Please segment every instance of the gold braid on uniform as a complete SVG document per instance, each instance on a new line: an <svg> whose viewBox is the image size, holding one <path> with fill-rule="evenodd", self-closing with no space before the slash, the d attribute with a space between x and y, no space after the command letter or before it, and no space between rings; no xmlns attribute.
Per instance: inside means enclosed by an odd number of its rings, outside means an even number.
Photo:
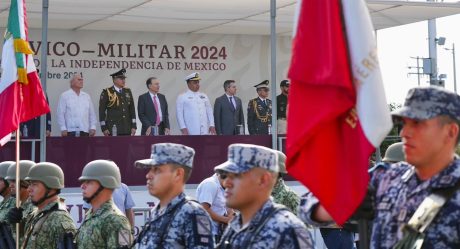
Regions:
<svg viewBox="0 0 460 249"><path fill-rule="evenodd" d="M108 107L111 107L115 105L118 106L119 104L119 99L115 91L112 94L109 90L110 86L109 88L106 88L109 104L108 102Z"/></svg>
<svg viewBox="0 0 460 249"><path fill-rule="evenodd" d="M262 122L264 123L268 122L268 120L270 116L270 115L267 111L267 114L263 116L261 116L258 110L257 105L257 101L256 99L254 100L253 98L252 103L253 107L257 118Z"/></svg>

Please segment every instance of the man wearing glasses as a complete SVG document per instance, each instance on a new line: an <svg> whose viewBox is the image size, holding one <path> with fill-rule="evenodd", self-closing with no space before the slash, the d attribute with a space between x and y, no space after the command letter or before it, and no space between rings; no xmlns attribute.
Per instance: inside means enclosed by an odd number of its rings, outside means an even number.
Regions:
<svg viewBox="0 0 460 249"><path fill-rule="evenodd" d="M99 115L101 127L104 136L112 136L129 135L134 136L137 128L136 125L136 118L133 95L130 89L125 87L126 69L122 69L112 74L113 86L104 89L101 94L99 104Z"/></svg>
<svg viewBox="0 0 460 249"><path fill-rule="evenodd" d="M272 107L272 103L270 99L268 99L269 93L269 89L268 85L270 81L266 80L254 86L256 89L258 97L249 101L247 113L248 117L247 119L249 134L252 135L266 135L271 134L271 123Z"/></svg>

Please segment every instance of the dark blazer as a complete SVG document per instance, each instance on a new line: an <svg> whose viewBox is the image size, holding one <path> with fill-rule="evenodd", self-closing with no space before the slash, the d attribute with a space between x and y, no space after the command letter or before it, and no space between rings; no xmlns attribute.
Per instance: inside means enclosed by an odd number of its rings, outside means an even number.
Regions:
<svg viewBox="0 0 460 249"><path fill-rule="evenodd" d="M250 135L264 135L262 134L269 135L269 125L271 125L272 103L270 99L266 99L267 104L264 104L259 97L250 100L248 104L247 115L248 130Z"/></svg>
<svg viewBox="0 0 460 249"><path fill-rule="evenodd" d="M154 125L157 115L153 102L149 92L140 95L138 99L138 107L137 105L138 112L138 116L142 124L141 135L145 135L147 128ZM164 136L165 132L165 128L170 128L169 119L168 105L165 96L159 93L157 95L161 110L163 119L159 126L159 134Z"/></svg>
<svg viewBox="0 0 460 249"><path fill-rule="evenodd" d="M236 105L236 109L233 109L232 105L229 100L226 94L216 98L214 105L214 119L216 131L217 135L238 135L237 125L241 125L244 126L244 118L241 99L233 95Z"/></svg>

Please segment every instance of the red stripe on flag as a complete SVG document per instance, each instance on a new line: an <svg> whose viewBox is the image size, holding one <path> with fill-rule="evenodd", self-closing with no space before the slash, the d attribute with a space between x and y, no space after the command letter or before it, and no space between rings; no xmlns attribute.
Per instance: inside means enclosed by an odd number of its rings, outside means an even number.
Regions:
<svg viewBox="0 0 460 249"><path fill-rule="evenodd" d="M0 119L0 139L6 136L10 133L16 130L19 124L20 120L19 109L20 111L20 97L19 90L20 92L19 86L17 82L12 84L7 88L0 94L0 114L1 112Z"/></svg>
<svg viewBox="0 0 460 249"><path fill-rule="evenodd" d="M289 106L287 141L288 170L290 174L307 186L331 215L337 223L343 224L354 211L361 201L367 188L368 177L367 173L368 157L374 148L367 140L362 132L356 112L352 111L356 103L356 94L352 81L347 45L339 0L329 1L303 1L300 12L296 35L293 41L293 50L289 76L291 83Z"/></svg>

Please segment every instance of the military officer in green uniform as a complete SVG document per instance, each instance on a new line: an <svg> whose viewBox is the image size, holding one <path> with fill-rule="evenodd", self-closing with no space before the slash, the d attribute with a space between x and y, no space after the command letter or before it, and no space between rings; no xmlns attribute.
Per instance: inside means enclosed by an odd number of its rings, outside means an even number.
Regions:
<svg viewBox="0 0 460 249"><path fill-rule="evenodd" d="M286 134L287 124L287 112L288 100L289 88L290 84L289 80L282 80L280 83L280 88L281 92L282 93L277 96L277 118L278 134Z"/></svg>
<svg viewBox="0 0 460 249"><path fill-rule="evenodd" d="M131 90L125 87L126 72L125 68L112 74L113 86L103 89L100 97L99 106L99 115L102 133L106 136L129 135L133 136L136 131L136 116L133 96Z"/></svg>
<svg viewBox="0 0 460 249"><path fill-rule="evenodd" d="M119 168L114 162L105 160L95 160L87 164L84 168L80 178L84 201L91 204L91 208L86 214L85 220L81 225L77 233L76 238L77 248L82 249L87 249L92 248L97 249L101 248L108 249L129 249L133 241L131 230L131 225L126 217L114 204L112 197L113 191L121 186L121 178Z"/></svg>
<svg viewBox="0 0 460 249"><path fill-rule="evenodd" d="M258 97L250 100L248 106L247 114L248 116L247 121L249 133L251 135L271 134L272 103L270 99L268 99L269 93L269 89L268 85L270 81L266 80L254 86L256 89Z"/></svg>
<svg viewBox="0 0 460 249"><path fill-rule="evenodd" d="M37 208L26 221L24 239L21 249L33 249L37 248L44 249L64 248L60 247L73 242L73 238L76 231L75 225L71 217L66 208L65 204L61 202L58 195L64 186L64 174L61 168L55 164L47 162L43 162L37 164L31 168L28 175L24 180L29 181L28 191L30 199L33 205Z"/></svg>
<svg viewBox="0 0 460 249"><path fill-rule="evenodd" d="M15 206L15 199L11 197L10 188L10 186L8 182L5 178L7 175L7 171L10 165L11 165L15 162L12 161L5 161L0 163L0 194L3 198L3 199L0 203L0 222L5 222L7 221L6 217L8 212L11 208Z"/></svg>

